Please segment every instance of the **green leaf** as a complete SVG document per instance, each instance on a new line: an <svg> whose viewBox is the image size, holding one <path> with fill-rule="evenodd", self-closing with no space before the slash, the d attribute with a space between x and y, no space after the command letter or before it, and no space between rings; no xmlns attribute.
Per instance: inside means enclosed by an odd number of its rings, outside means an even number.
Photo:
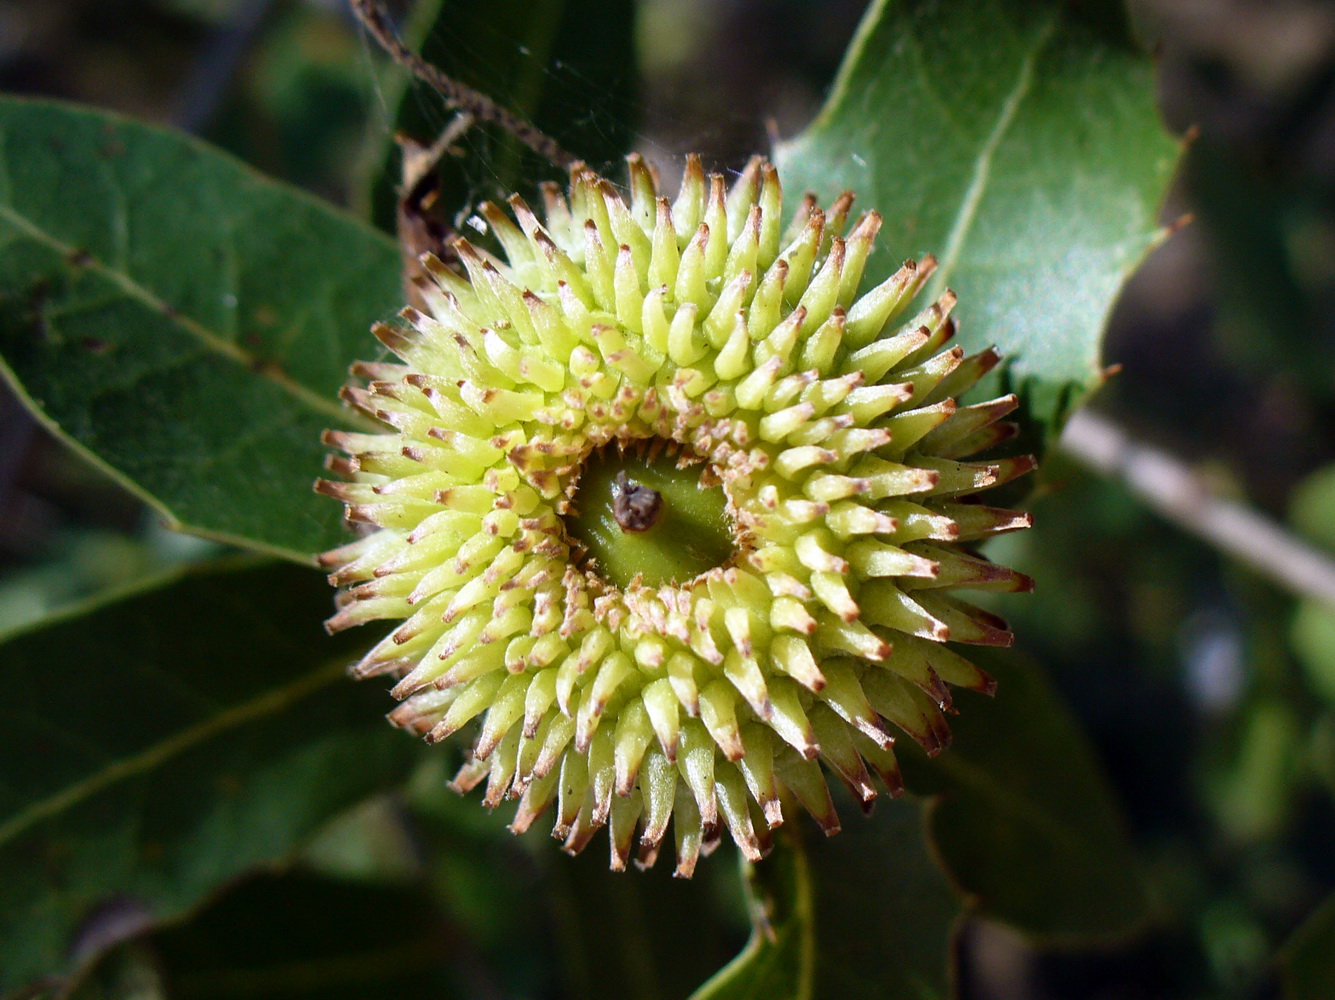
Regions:
<svg viewBox="0 0 1335 1000"><path fill-rule="evenodd" d="M636 107L637 81L634 27L635 5L612 0L418 0L403 34L427 61L530 122L596 168L620 172L618 160L632 145L630 110ZM459 144L464 157L445 156L440 164L441 198L447 219L481 198L502 199L518 189L527 195L539 179L561 178L560 172L495 127L478 125ZM392 232L401 170L393 134L407 135L423 146L431 146L450 117L440 97L423 83L403 81L396 93L390 89L392 129L376 126L369 158L369 212L380 226Z"/></svg>
<svg viewBox="0 0 1335 1000"><path fill-rule="evenodd" d="M995 343L1008 360L1003 382L1021 394L1034 417L1050 431L1100 378L1100 338L1106 318L1122 281L1156 239L1155 218L1178 153L1158 121L1150 62L1119 39L1077 17L1056 0L985 0L978 2L879 0L866 13L824 110L808 130L775 151L788 190L811 189L827 200L845 188L857 193L861 207L879 209L886 221L867 274L880 281L906 258L933 252L941 263L927 291L938 294L947 284L959 293L960 342L970 353Z"/></svg>
<svg viewBox="0 0 1335 1000"><path fill-rule="evenodd" d="M745 912L725 895L727 886L736 887L735 868L727 862L732 846L721 849L710 865L701 865L689 881L674 878L669 858L661 858L649 872L614 873L608 869L607 854L598 843L573 860L556 852L549 838L542 836L534 846L544 877L543 888L553 937L558 946L564 993L570 997L615 997L619 1000L674 1000L685 996L734 955L745 934Z"/></svg>
<svg viewBox="0 0 1335 1000"><path fill-rule="evenodd" d="M490 813L480 806L476 795L460 796L443 787L451 769L437 752L415 777L408 794L427 853L438 898L454 926L467 936L497 980L498 995L643 1000L676 1000L685 996L734 955L746 935L747 921L740 899L741 889L724 848L690 880L675 879L666 857L649 871L611 872L608 868L607 842L597 841L574 859L557 850L543 821L517 839L505 829L513 810L505 806ZM515 941L526 942L521 954L516 954Z"/></svg>
<svg viewBox="0 0 1335 1000"><path fill-rule="evenodd" d="M346 681L343 669L358 651L354 640L324 637L318 623L329 607L328 589L318 575L298 567L246 561L220 564L165 578L128 595L60 617L7 639L0 654L0 916L0 996L40 976L70 972L124 934L183 914L224 883L253 866L282 859L327 820L375 791L399 783L416 757L415 742L384 724L385 692Z"/></svg>
<svg viewBox="0 0 1335 1000"><path fill-rule="evenodd" d="M277 1000L364 1000L368 998L464 996L469 992L460 969L464 942L452 932L438 910L420 890L347 883L295 871L282 877L262 876L249 880L183 925L166 930L154 938L169 996L176 1000L254 996Z"/></svg>
<svg viewBox="0 0 1335 1000"><path fill-rule="evenodd" d="M872 817L850 817L840 834L827 842L811 843L786 826L769 859L748 868L748 889L756 926L744 951L692 996L692 1000L747 1000L835 998L842 1000L924 1000L949 996L953 980L952 940L961 905L931 857L923 836L923 806L912 800L880 803Z"/></svg>
<svg viewBox="0 0 1335 1000"><path fill-rule="evenodd" d="M177 133L101 113L50 103L0 98L0 345L5 374L46 425L155 506L173 525L301 560L342 540L339 505L310 492L323 461L322 428L349 422L336 397L350 359L375 353L367 328L400 302L397 251L387 238L293 189L263 179L226 155Z"/></svg>
<svg viewBox="0 0 1335 1000"><path fill-rule="evenodd" d="M1242 843L1256 843L1276 839L1289 827L1294 812L1304 727L1295 708L1288 699L1272 695L1259 695L1252 698L1238 714L1235 735L1227 763L1221 762L1206 785L1204 797L1215 814L1219 829L1231 840Z"/></svg>
<svg viewBox="0 0 1335 1000"><path fill-rule="evenodd" d="M1299 601L1290 629L1292 647L1313 691L1329 704L1335 704L1335 611L1320 601L1306 599ZM1319 546L1328 550L1335 550L1335 465L1325 465L1309 475L1294 490L1289 501L1289 518L1296 529Z"/></svg>
<svg viewBox="0 0 1335 1000"><path fill-rule="evenodd" d="M1328 1000L1335 978L1335 895L1332 895L1304 922L1283 947L1279 956L1279 966L1286 1000Z"/></svg>
<svg viewBox="0 0 1335 1000"><path fill-rule="evenodd" d="M1296 529L1317 544L1331 551L1335 551L1335 464L1329 464L1318 469L1309 475L1294 489L1289 502L1289 518Z"/></svg>
<svg viewBox="0 0 1335 1000"><path fill-rule="evenodd" d="M959 692L951 746L934 760L902 754L909 786L940 792L929 808L929 829L934 848L958 889L983 913L1033 935L1052 940L1107 939L1132 934L1148 916L1148 902L1138 860L1129 845L1117 803L1085 737L1038 668L1010 655L974 656L999 682L994 700L969 692Z"/></svg>

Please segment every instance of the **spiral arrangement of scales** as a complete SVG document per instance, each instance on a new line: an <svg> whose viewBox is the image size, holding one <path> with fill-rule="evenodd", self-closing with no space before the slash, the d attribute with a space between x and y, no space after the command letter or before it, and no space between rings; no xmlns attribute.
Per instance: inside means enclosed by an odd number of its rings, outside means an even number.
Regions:
<svg viewBox="0 0 1335 1000"><path fill-rule="evenodd" d="M429 257L422 301L373 333L400 361L356 364L344 401L386 428L382 433L327 432L336 479L318 483L367 534L321 557L340 593L332 630L384 619L397 624L354 668L357 675L395 678L393 722L437 742L475 723L471 754L452 784L462 792L485 783L485 805L518 800L512 830L524 831L555 802L555 834L574 853L608 825L613 868L625 868L638 832L638 863L652 865L672 825L678 874L688 876L726 830L749 859L763 856L788 803L800 803L829 834L840 827L821 763L863 803L902 789L892 745L898 729L935 753L947 743L951 685L990 692L994 683L952 644L1009 645L1005 622L957 596L960 590L1029 590L1030 579L973 553L970 543L1029 525L1029 515L983 505L973 495L1032 470L1031 457L967 461L1010 436L1014 395L966 406L955 401L1000 360L992 349L967 357L952 339L951 291L904 321L901 315L935 269L932 258L906 264L876 288L856 294L882 218L867 211L845 233L852 194L823 210L808 195L785 227L780 181L772 164L755 157L730 188L690 156L676 200L661 198L655 170L631 155L627 199L608 181L575 163L567 192L548 184L541 217L518 197L479 209L505 260L457 239L458 270Z"/></svg>

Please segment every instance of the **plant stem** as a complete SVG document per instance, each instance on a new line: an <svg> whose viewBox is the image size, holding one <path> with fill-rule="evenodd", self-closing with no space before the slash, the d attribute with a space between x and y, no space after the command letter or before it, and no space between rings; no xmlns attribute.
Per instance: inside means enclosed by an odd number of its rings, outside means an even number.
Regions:
<svg viewBox="0 0 1335 1000"><path fill-rule="evenodd" d="M448 104L480 121L495 124L533 151L558 167L568 168L579 160L530 122L499 105L489 97L451 77L410 50L403 42L392 25L390 17L379 0L350 0L352 8L362 23L385 51L399 64L439 92Z"/></svg>
<svg viewBox="0 0 1335 1000"><path fill-rule="evenodd" d="M1180 459L1156 447L1137 440L1111 420L1085 409L1071 416L1060 439L1060 447L1075 460L1106 476L1118 478L1138 497L1169 520L1240 561L1273 582L1298 595L1313 598L1335 609L1335 559L1310 546L1280 525L1242 503L1216 495L1204 479Z"/></svg>

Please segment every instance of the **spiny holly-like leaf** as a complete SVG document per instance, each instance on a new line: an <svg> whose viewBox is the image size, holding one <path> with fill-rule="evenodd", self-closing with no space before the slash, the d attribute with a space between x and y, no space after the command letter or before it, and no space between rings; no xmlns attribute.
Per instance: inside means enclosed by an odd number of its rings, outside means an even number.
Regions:
<svg viewBox="0 0 1335 1000"><path fill-rule="evenodd" d="M996 343L1009 362L1002 379L1023 395L1031 414L1050 430L1100 378L1100 347L1103 324L1123 279L1157 238L1155 218L1177 155L1155 109L1151 63L1120 35L1071 12L1072 4L1049 0L988 0L966 4L945 0L877 0L866 14L824 111L807 130L775 151L785 186L812 189L826 199L846 188L886 217L878 248L867 269L868 279L881 280L906 258L933 252L941 262L929 291L951 286L960 295L961 343L972 352Z"/></svg>
<svg viewBox="0 0 1335 1000"><path fill-rule="evenodd" d="M933 1000L949 996L953 979L952 940L961 905L931 857L924 839L922 804L912 800L879 803L872 817L850 816L841 834L825 843L805 843L806 831L784 830L771 857L747 869L747 886L755 924L751 940L741 954L696 992L691 1000L768 1000L780 997L796 1000L878 1000L891 997L906 1000Z"/></svg>
<svg viewBox="0 0 1335 1000"><path fill-rule="evenodd" d="M1029 934L1048 940L1109 939L1133 933L1148 916L1148 903L1139 863L1129 844L1117 803L1079 727L1038 668L1016 656L995 654L975 657L998 682L995 700L961 691L958 716L952 716L952 747L931 761L904 754L905 773L911 788L938 793L929 805L928 822L932 844L956 886L983 914L1008 923Z"/></svg>
<svg viewBox="0 0 1335 1000"><path fill-rule="evenodd" d="M398 782L416 757L415 744L383 724L383 693L346 682L344 669L355 647L324 636L318 623L327 608L327 589L317 574L281 563L226 563L159 580L137 592L62 616L7 639L0 653L0 901L0 995L46 975L64 975L128 933L183 914L224 883L255 865L280 860L327 819L369 794Z"/></svg>
<svg viewBox="0 0 1335 1000"><path fill-rule="evenodd" d="M336 396L351 358L366 352L368 326L397 308L400 299L397 251L386 237L291 188L265 180L232 158L175 132L55 103L0 98L0 348L6 376L47 425L144 497L177 526L300 559L343 538L337 508L310 491L323 463L322 429L349 421Z"/></svg>

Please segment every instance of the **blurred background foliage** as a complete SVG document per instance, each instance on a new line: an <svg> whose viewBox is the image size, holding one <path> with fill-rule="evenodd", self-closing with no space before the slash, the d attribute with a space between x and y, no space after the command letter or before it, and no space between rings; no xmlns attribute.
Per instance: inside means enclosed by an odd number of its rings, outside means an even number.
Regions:
<svg viewBox="0 0 1335 1000"><path fill-rule="evenodd" d="M1004 605L1023 647L1043 665L1093 738L1150 870L1155 920L1136 940L1096 950L1047 950L997 925L975 919L962 936L961 995L971 999L1275 997L1286 981L1304 996L1335 995L1335 971L1298 945L1335 933L1330 905L1276 963L1274 954L1335 886L1335 609L1279 591L1158 518L1117 483L1095 478L1056 452L1031 503L1040 530L1007 537L991 553L1039 580L1036 594ZM1162 107L1171 129L1196 136L1164 217L1196 219L1152 255L1124 292L1108 334L1106 359L1123 367L1094 404L1124 426L1193 462L1219 488L1287 522L1313 546L1335 554L1335 7L1318 0L1136 0L1132 13L1158 55ZM596 853L572 862L539 843L498 834L501 819L433 791L440 775L423 775L405 796L371 802L320 835L296 868L240 881L192 919L116 952L84 984L80 997L342 997L386 995L682 997L739 950L748 924L728 866L711 865L685 890L662 892L663 870L644 878L608 875ZM180 126L224 147L263 171L385 219L384 150L401 81L357 31L342 0L0 0L0 90L69 98ZM865 5L857 0L644 0L574 36L552 29L530 39L518 15L481 19L463 34L425 34L426 54L466 80L512 79L511 100L596 161L626 142L664 161L691 149L726 167L800 129L816 111ZM0 400L0 628L9 631L72 601L216 551L214 546L163 531L138 503L51 441L12 399ZM452 182L470 197L493 195L527 170L498 137L476 132ZM639 72L599 77L589 50L633 40ZM433 95L411 85L405 106L428 133L448 121ZM523 107L535 73L549 104ZM656 932L668 924L692 929L686 942Z"/></svg>

